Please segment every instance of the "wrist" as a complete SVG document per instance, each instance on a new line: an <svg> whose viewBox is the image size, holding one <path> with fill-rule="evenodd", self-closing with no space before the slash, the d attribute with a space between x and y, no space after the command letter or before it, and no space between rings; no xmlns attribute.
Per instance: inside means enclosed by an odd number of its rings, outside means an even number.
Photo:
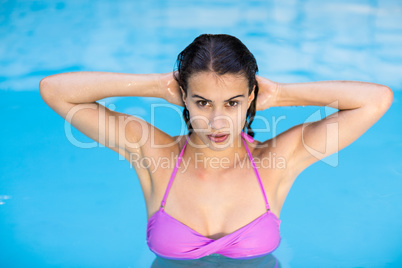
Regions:
<svg viewBox="0 0 402 268"><path fill-rule="evenodd" d="M148 93L148 97L153 97L165 99L166 97L166 86L163 80L163 74L155 73L149 75L149 80Z"/></svg>
<svg viewBox="0 0 402 268"><path fill-rule="evenodd" d="M273 95L273 106L281 106L280 104L282 96L284 84L282 83L278 83L276 82L274 87L272 97Z"/></svg>
<svg viewBox="0 0 402 268"><path fill-rule="evenodd" d="M163 78L162 79L163 74L156 74L156 95L158 96L155 96L166 100L166 86L164 85Z"/></svg>
<svg viewBox="0 0 402 268"><path fill-rule="evenodd" d="M278 106L277 104L281 89L281 84L270 80L266 78L260 77L258 75L258 81L259 89L257 105L258 106L257 110L263 110L267 109L271 107Z"/></svg>
<svg viewBox="0 0 402 268"><path fill-rule="evenodd" d="M174 73L170 72L171 73L164 73L159 75L158 80L158 89L160 98L162 98L171 103L176 105L183 106L183 102L181 96L181 92L178 84L174 77Z"/></svg>

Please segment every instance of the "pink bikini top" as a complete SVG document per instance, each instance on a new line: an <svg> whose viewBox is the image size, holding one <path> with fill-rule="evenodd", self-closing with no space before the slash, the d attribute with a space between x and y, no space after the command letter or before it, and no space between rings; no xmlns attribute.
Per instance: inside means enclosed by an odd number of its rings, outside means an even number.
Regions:
<svg viewBox="0 0 402 268"><path fill-rule="evenodd" d="M265 200L267 211L263 214L248 224L235 231L216 240L211 239L204 236L171 216L165 212L164 207L168 193L181 161L183 153L189 139L188 137L178 158L162 201L160 209L149 218L147 225L147 244L151 251L163 258L179 260L198 259L210 255L219 254L230 258L241 259L247 259L259 257L273 252L280 245L280 225L281 221L271 212L263 186L262 182L251 154L244 139L248 139L251 142L255 141L252 137L242 132L243 141L261 188Z"/></svg>

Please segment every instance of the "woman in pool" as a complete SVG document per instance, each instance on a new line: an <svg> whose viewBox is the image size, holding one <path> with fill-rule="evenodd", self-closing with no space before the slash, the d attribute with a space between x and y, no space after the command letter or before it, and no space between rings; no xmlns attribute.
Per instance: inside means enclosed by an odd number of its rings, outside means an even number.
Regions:
<svg viewBox="0 0 402 268"><path fill-rule="evenodd" d="M389 108L393 99L393 92L386 86L365 82L331 81L304 83L277 83L256 75L258 68L255 58L239 39L228 35L206 35L198 36L177 58L178 68L175 72L161 74L130 74L95 72L64 73L46 77L40 82L40 91L43 99L50 107L85 135L119 153L133 165L139 178L146 203L148 219L147 230L147 243L151 250L159 256L171 259L195 259L214 254L220 254L230 258L245 259L263 256L274 251L280 243L279 215L288 192L299 173L315 162L348 146L372 126ZM190 133L173 137L137 117L110 110L95 101L114 96L135 96L163 98L169 102L184 107L183 115ZM340 110L323 119L306 124L297 125L269 140L259 141L253 139L254 133L251 127L256 111L276 106L295 106L299 105L329 106ZM264 165L273 156L279 160L268 166ZM157 165L168 159L169 165ZM140 164L146 162L151 165Z"/></svg>

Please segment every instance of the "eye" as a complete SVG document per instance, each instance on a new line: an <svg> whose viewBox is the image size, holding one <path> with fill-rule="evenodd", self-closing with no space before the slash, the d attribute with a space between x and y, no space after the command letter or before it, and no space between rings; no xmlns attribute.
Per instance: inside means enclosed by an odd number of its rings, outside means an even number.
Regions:
<svg viewBox="0 0 402 268"><path fill-rule="evenodd" d="M238 101L229 101L228 103L230 107L236 107L238 105Z"/></svg>
<svg viewBox="0 0 402 268"><path fill-rule="evenodd" d="M196 102L197 104L198 105L202 107L206 106L208 103L208 102L204 100L201 100Z"/></svg>

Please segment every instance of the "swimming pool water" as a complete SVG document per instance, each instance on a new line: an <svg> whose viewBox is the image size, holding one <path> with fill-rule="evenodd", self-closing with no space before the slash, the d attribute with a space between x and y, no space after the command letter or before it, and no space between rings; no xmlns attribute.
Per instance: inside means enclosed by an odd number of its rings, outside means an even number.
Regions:
<svg viewBox="0 0 402 268"><path fill-rule="evenodd" d="M261 75L279 82L300 82L324 80L355 80L385 84L394 90L394 103L384 117L355 142L334 156L331 161L320 161L301 173L289 193L281 212L281 244L273 254L252 264L220 259L204 259L202 264L217 268L223 262L232 267L274 267L277 261L283 267L402 267L401 201L402 177L401 98L402 82L402 1L313 1L160 1L48 1L0 1L0 87L2 128L0 146L0 267L175 267L176 263L156 258L145 243L146 215L144 199L134 170L114 152L101 146L85 149L73 145L71 139L90 144L91 140L73 128L71 135L66 135L64 120L49 108L40 97L38 87L40 79L51 74L73 71L98 71L152 73L172 71L177 54L201 33L225 33L235 35L244 42L256 57ZM256 139L261 140L274 136L323 109L316 107L282 107L268 109L257 114L270 120L283 116L275 131L257 133ZM115 97L102 100L116 110L151 120L151 104L167 102L160 99ZM154 111L156 115L155 126L175 136L181 125L181 117L161 107ZM262 122L256 121L252 127L262 127Z"/></svg>

